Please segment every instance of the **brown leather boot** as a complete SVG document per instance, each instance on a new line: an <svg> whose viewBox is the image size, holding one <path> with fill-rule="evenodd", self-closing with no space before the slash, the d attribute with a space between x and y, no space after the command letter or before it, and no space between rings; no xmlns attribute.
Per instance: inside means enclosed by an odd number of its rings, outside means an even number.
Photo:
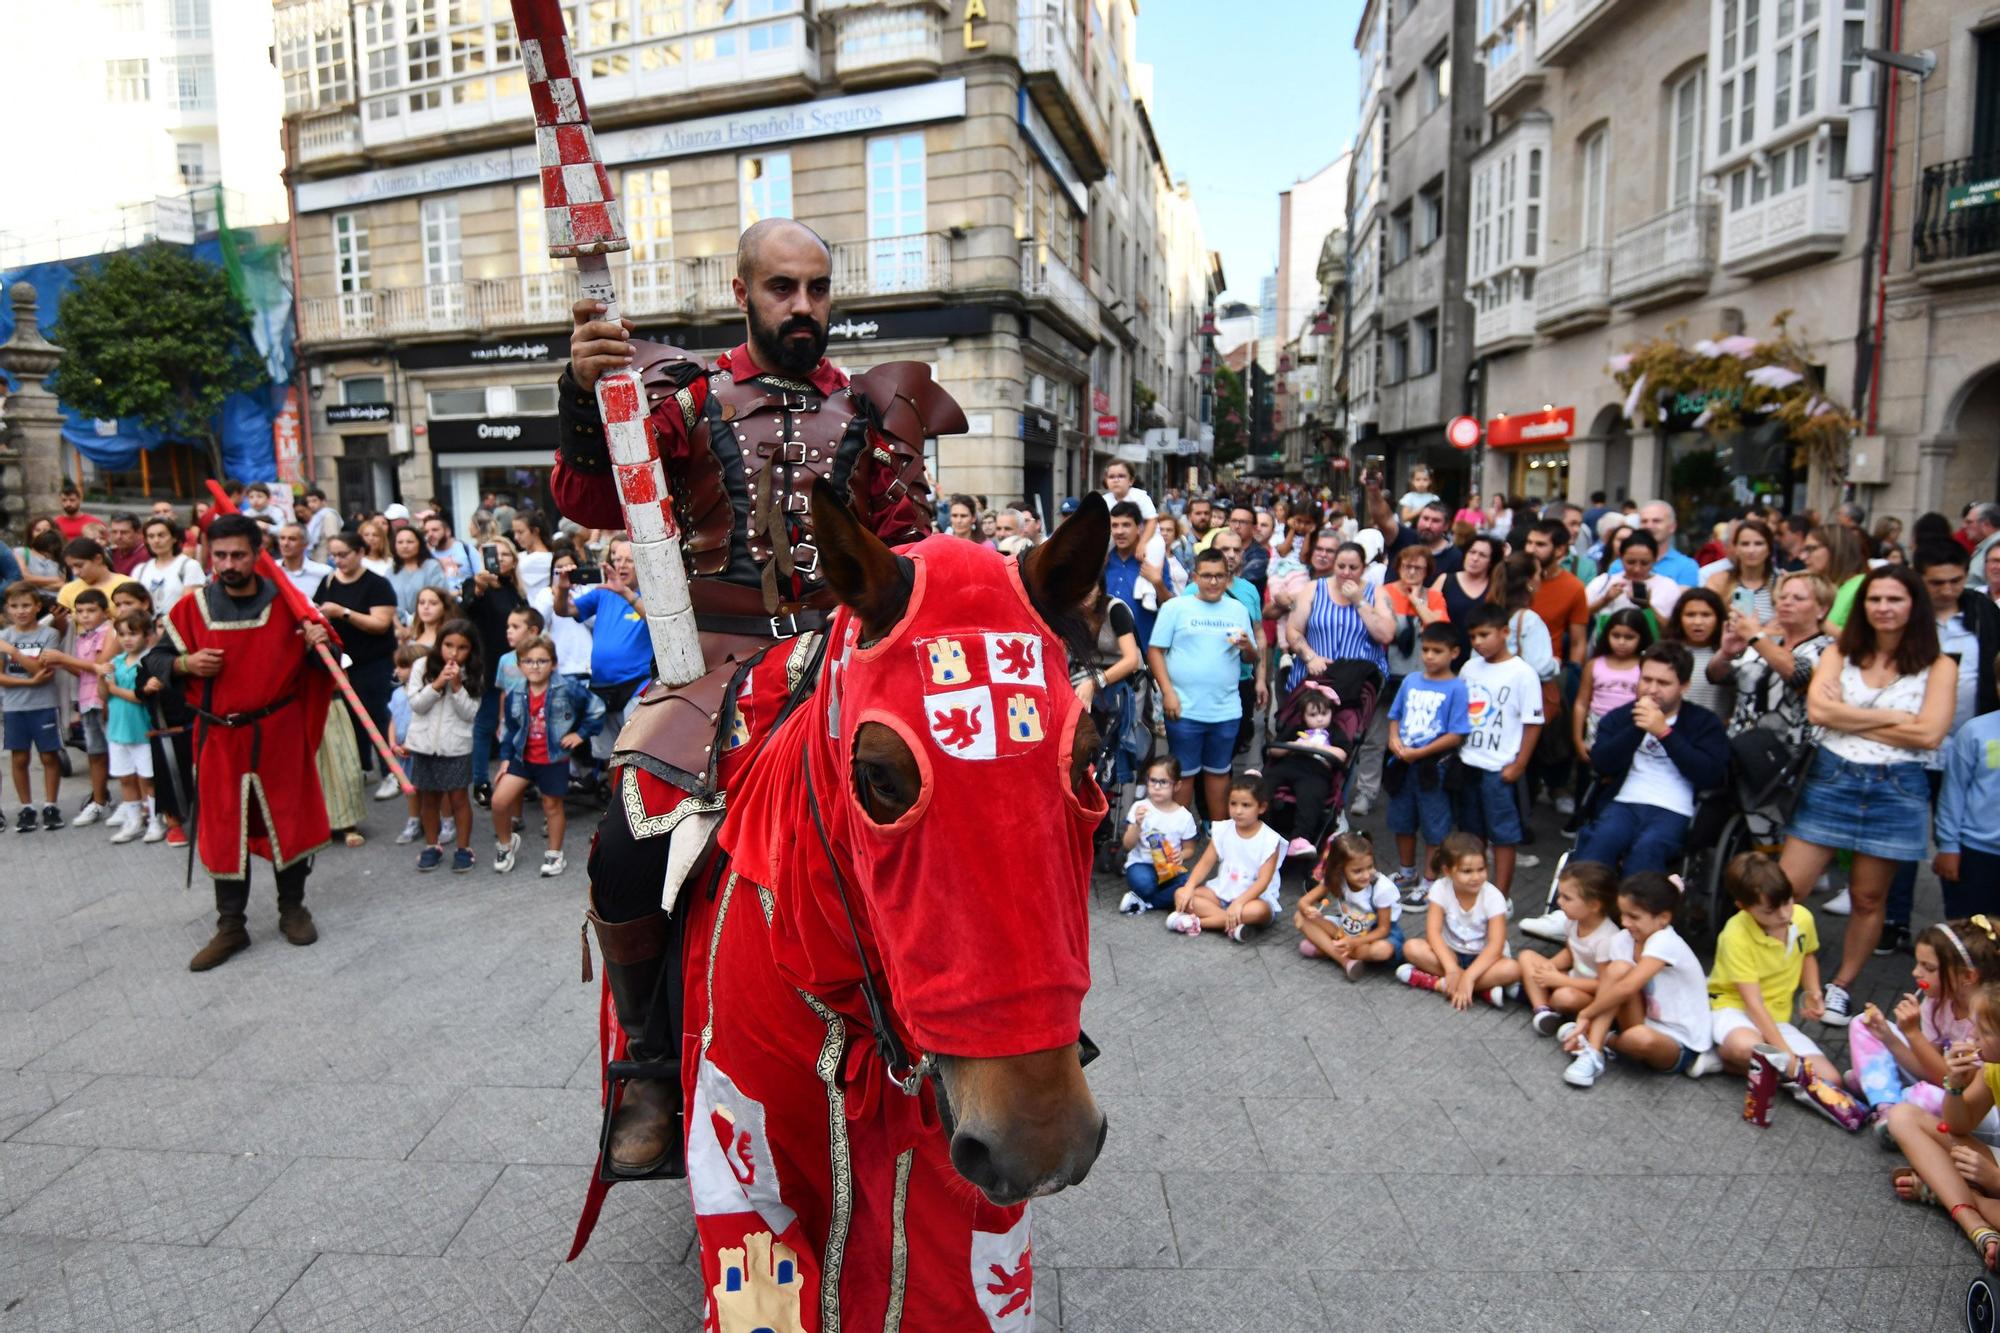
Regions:
<svg viewBox="0 0 2000 1333"><path fill-rule="evenodd" d="M235 954L249 947L251 942L245 927L245 916L240 913L219 913L217 929L211 939L194 955L189 964L189 971L202 972L214 968Z"/></svg>
<svg viewBox="0 0 2000 1333"><path fill-rule="evenodd" d="M656 989L661 984L679 985L678 977L662 978L668 963L668 915L659 911L629 922L606 922L592 910L586 916L595 929L616 1013L629 1038L627 1059L641 1061L663 1057L646 1046L644 1032ZM633 1079L626 1081L609 1137L607 1166L614 1175L647 1175L659 1168L672 1150L682 1089L665 1079Z"/></svg>
<svg viewBox="0 0 2000 1333"><path fill-rule="evenodd" d="M311 912L301 903L281 905L278 924L281 934L294 946L312 945L319 937Z"/></svg>

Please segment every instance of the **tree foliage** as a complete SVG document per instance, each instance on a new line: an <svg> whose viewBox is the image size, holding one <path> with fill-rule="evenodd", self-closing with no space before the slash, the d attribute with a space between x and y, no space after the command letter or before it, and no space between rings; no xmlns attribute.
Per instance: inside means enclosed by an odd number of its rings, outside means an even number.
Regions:
<svg viewBox="0 0 2000 1333"><path fill-rule="evenodd" d="M53 339L67 351L52 381L53 391L69 408L100 419L130 418L170 439L206 445L218 476L223 470L213 420L231 393L256 391L267 382L267 371L251 337L246 312L231 292L225 273L167 245L156 244L110 256L96 271L83 274L61 302Z"/></svg>
<svg viewBox="0 0 2000 1333"><path fill-rule="evenodd" d="M1242 376L1225 366L1219 366L1215 373L1213 420L1215 445L1214 460L1217 465L1235 462L1247 453L1251 425Z"/></svg>

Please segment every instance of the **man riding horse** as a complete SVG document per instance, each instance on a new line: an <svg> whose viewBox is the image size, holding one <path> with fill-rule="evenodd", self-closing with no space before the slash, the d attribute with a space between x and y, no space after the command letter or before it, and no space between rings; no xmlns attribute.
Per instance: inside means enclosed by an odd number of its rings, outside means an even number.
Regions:
<svg viewBox="0 0 2000 1333"><path fill-rule="evenodd" d="M640 368L690 567L690 591L708 674L672 691L657 684L635 703L615 745L613 800L590 856L591 911L620 1025L633 1041L632 1060L672 1059L677 1051L649 1049L643 1033L660 981L680 960L668 956L667 908L707 850L723 804L716 771L727 692L738 668L774 643L823 628L834 597L821 578L809 500L813 480L823 475L855 500L870 531L892 546L915 541L932 529L932 510L924 460L925 438L965 430L963 413L920 362L890 362L852 380L824 358L831 304L830 251L812 229L790 220L768 218L742 233L733 290L747 323L747 341L705 366L678 348L632 340L630 321L606 322L588 299L575 305L570 362L560 378L561 441L551 487L560 512L585 526L616 529L624 522L593 387L599 375L630 364ZM661 1079L637 1079L626 1086L607 1144L608 1168L614 1175L650 1175L675 1151L673 1115L680 1095Z"/></svg>

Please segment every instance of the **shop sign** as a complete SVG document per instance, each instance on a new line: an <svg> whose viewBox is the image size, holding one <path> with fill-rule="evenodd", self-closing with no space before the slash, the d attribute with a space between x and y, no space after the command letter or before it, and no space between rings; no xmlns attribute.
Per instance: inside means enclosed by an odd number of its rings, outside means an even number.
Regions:
<svg viewBox="0 0 2000 1333"><path fill-rule="evenodd" d="M1478 420L1469 416L1459 416L1450 421L1446 428L1447 441L1456 449L1469 450L1476 446L1480 440L1481 430Z"/></svg>
<svg viewBox="0 0 2000 1333"><path fill-rule="evenodd" d="M405 369L429 369L518 365L549 365L568 360L569 346L567 337L529 336L500 340L478 341L455 341L406 345L397 349L397 359Z"/></svg>
<svg viewBox="0 0 2000 1333"><path fill-rule="evenodd" d="M1495 446L1542 444L1569 439L1575 434L1576 414L1574 406L1539 412L1502 416L1487 422L1486 437L1489 444Z"/></svg>
<svg viewBox="0 0 2000 1333"><path fill-rule="evenodd" d="M1055 414L1044 409L1030 405L1023 408L1021 419L1021 439L1030 444L1053 446L1059 442L1059 423Z"/></svg>
<svg viewBox="0 0 2000 1333"><path fill-rule="evenodd" d="M961 78L926 84L597 133L595 140L604 164L611 167L699 154L747 151L767 145L849 134L874 133L891 127L962 118L966 115L966 80ZM299 183L295 191L297 211L308 213L363 205L394 198L430 194L536 178L541 170L538 149L530 142L517 146Z"/></svg>
<svg viewBox="0 0 2000 1333"><path fill-rule="evenodd" d="M1946 212L1954 212L1963 209L1990 206L2000 201L2000 176L1953 187L1946 192Z"/></svg>
<svg viewBox="0 0 2000 1333"><path fill-rule="evenodd" d="M1120 433L1120 422L1118 416L1111 414L1099 414L1096 419L1096 434L1099 439L1116 439Z"/></svg>
<svg viewBox="0 0 2000 1333"><path fill-rule="evenodd" d="M274 456L279 480L300 485L305 481L302 465L299 398L297 387L287 387L282 409L273 420L273 436Z"/></svg>
<svg viewBox="0 0 2000 1333"><path fill-rule="evenodd" d="M435 454L469 451L514 450L533 451L552 450L560 439L559 420L556 416L514 416L482 419L431 419L428 434L431 451Z"/></svg>
<svg viewBox="0 0 2000 1333"><path fill-rule="evenodd" d="M985 0L967 0L962 35L962 48L968 52L985 48L988 44L984 37L975 37L974 22L985 23L988 18L987 8Z"/></svg>
<svg viewBox="0 0 2000 1333"><path fill-rule="evenodd" d="M329 425L364 424L386 423L394 419L394 405L390 403L354 403L330 405L325 410L325 418Z"/></svg>

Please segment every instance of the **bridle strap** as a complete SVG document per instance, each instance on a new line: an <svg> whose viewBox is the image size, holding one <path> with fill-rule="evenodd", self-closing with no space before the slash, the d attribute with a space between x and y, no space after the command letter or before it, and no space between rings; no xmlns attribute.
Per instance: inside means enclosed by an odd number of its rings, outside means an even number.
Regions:
<svg viewBox="0 0 2000 1333"><path fill-rule="evenodd" d="M813 785L808 745L801 745L801 768L811 819L832 875L861 967L860 988L868 1013L876 1047L892 1080L908 1095L915 1096L931 1063L929 1056L913 1061L891 1024L859 935L847 888L827 832Z"/></svg>

